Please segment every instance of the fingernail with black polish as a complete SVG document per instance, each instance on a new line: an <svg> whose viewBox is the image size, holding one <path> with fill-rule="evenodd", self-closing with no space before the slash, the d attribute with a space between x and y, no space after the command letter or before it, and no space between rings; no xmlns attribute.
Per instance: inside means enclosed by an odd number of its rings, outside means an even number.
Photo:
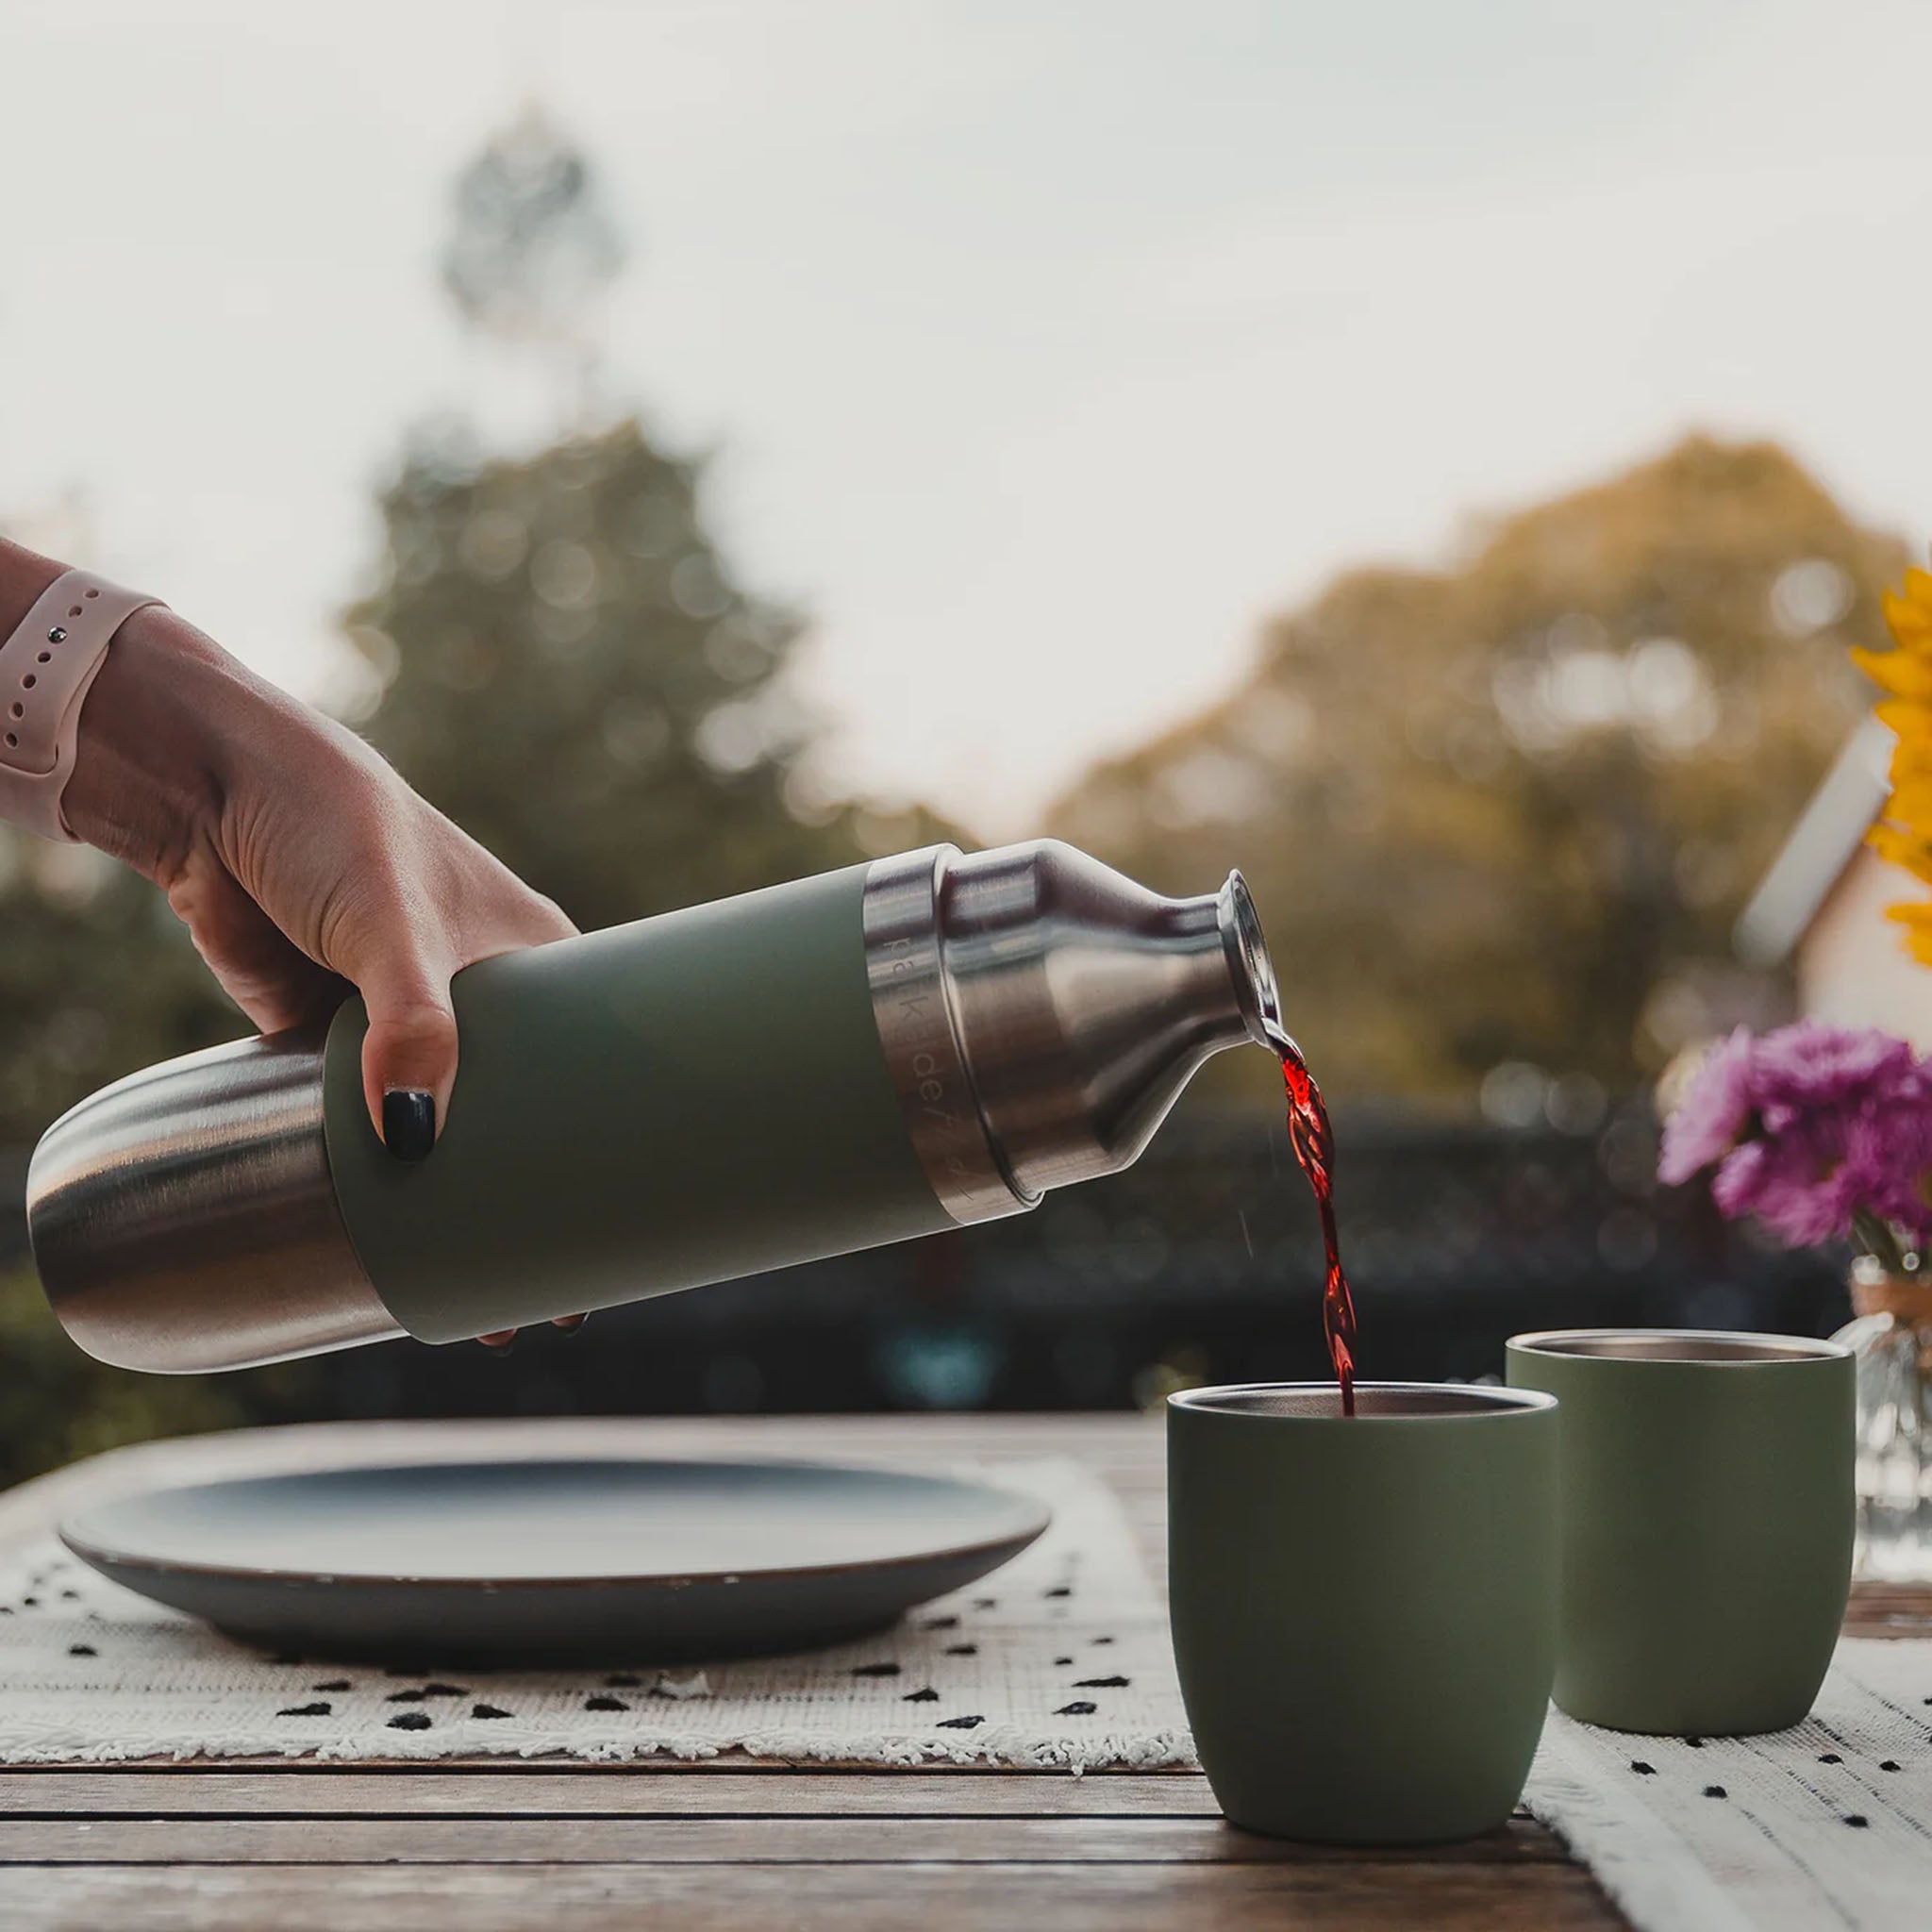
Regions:
<svg viewBox="0 0 1932 1932"><path fill-rule="evenodd" d="M404 1161L420 1162L431 1152L436 1137L436 1118L434 1095L424 1090L391 1090L384 1092L382 1113L384 1143L391 1155Z"/></svg>

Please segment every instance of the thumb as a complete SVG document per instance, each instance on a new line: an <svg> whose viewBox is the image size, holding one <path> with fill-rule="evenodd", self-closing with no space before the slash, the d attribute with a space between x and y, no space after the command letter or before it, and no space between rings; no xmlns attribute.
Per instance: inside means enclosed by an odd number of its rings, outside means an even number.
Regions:
<svg viewBox="0 0 1932 1932"><path fill-rule="evenodd" d="M364 1096L373 1124L392 1157L416 1162L428 1156L444 1119L458 1067L458 1035L446 970L439 971L423 958L387 958L356 977L370 1019L361 1056Z"/></svg>

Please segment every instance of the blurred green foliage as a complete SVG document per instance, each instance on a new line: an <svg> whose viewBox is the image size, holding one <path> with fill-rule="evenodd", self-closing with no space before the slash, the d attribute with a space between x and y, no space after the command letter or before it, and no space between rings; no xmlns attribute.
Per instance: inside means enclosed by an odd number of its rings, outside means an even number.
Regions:
<svg viewBox="0 0 1932 1932"><path fill-rule="evenodd" d="M1238 862L1253 886L1281 975L1285 1014L1331 1094L1466 1100L1488 1070L1512 1059L1625 1092L1713 1026L1774 1012L1783 986L1744 973L1731 952L1733 922L1872 693L1847 659L1847 644L1883 640L1879 595L1907 561L1897 541L1857 526L1790 455L1775 446L1691 438L1652 463L1475 530L1461 560L1439 572L1379 566L1354 571L1265 629L1254 672L1225 701L1154 743L1096 769L1054 809L1053 829L1156 886L1180 891ZM1267 1068L1229 1055L1212 1073L1273 1091Z"/></svg>

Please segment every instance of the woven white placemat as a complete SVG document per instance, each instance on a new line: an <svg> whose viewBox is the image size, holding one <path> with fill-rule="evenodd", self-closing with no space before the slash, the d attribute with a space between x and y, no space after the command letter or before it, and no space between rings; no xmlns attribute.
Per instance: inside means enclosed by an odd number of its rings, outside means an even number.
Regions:
<svg viewBox="0 0 1932 1932"><path fill-rule="evenodd" d="M1749 1739L1687 1739L1626 1735L1578 1724L1553 1710L1525 1800L1532 1811L1559 1833L1641 1932L1922 1932L1932 1925L1932 1641L1844 1640L1811 1718L1792 1730Z"/></svg>
<svg viewBox="0 0 1932 1932"><path fill-rule="evenodd" d="M884 1636L824 1652L686 1671L429 1673L266 1657L96 1576L50 1538L0 1553L0 1762L111 1761L146 1757L296 1756L349 1760L485 1754L615 1759L663 1754L697 1759L738 1747L764 1757L893 1766L937 1760L1074 1768L1186 1763L1190 1749L1162 1614L1116 1500L1101 1481L1069 1460L954 1471L1042 1497L1055 1511L1051 1528L1026 1552L974 1587L924 1607Z"/></svg>

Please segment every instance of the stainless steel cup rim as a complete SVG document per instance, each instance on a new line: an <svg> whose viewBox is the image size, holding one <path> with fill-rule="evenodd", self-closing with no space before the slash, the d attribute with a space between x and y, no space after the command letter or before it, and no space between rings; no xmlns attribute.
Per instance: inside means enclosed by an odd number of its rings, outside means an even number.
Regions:
<svg viewBox="0 0 1932 1932"><path fill-rule="evenodd" d="M1840 1343L1823 1339L1724 1330L1609 1327L1531 1331L1509 1338L1506 1348L1525 1355L1613 1361L1628 1366L1666 1364L1729 1370L1799 1365L1845 1358L1851 1352Z"/></svg>
<svg viewBox="0 0 1932 1932"><path fill-rule="evenodd" d="M1223 1385L1184 1391L1168 1396L1168 1409L1220 1416L1257 1424L1327 1424L1373 1422L1464 1421L1537 1413L1557 1407L1557 1399L1543 1391L1500 1386L1401 1382L1357 1382L1355 1386L1357 1410L1353 1419L1342 1415L1339 1389L1334 1382Z"/></svg>

